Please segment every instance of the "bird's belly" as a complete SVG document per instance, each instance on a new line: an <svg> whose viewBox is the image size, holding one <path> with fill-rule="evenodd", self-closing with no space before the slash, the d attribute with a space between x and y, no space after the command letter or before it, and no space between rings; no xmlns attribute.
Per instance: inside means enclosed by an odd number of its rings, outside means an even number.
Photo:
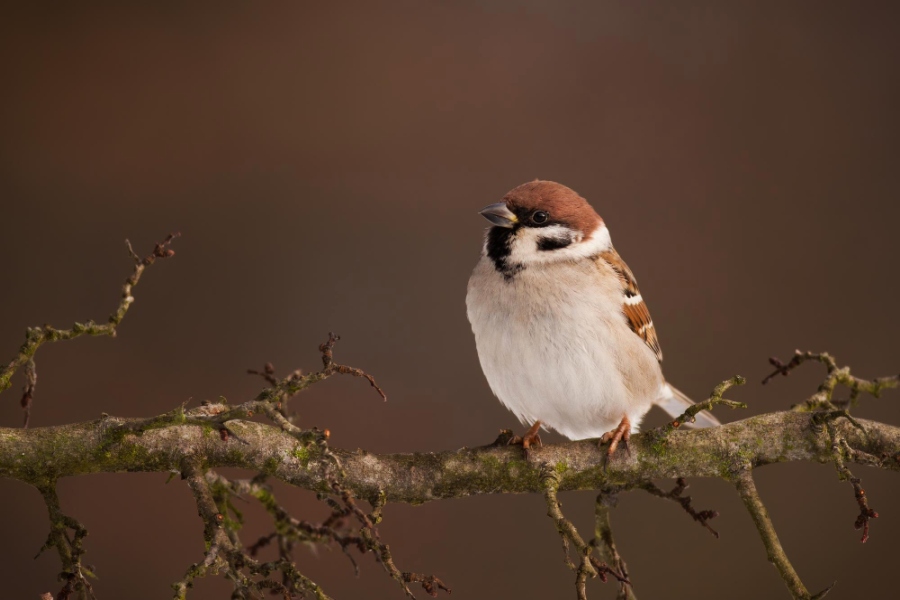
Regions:
<svg viewBox="0 0 900 600"><path fill-rule="evenodd" d="M566 291L542 286L530 287L520 282L481 290L469 288L469 314L483 371L495 395L524 423L531 424L536 420L572 439L597 437L614 428L626 414L636 424L657 398L662 379L658 363L650 350L629 330L619 307L604 306L603 298L571 285Z"/></svg>

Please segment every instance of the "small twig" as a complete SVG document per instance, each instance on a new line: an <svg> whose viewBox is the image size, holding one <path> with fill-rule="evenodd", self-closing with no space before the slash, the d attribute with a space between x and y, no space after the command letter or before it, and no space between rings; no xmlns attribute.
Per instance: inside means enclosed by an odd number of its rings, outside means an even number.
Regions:
<svg viewBox="0 0 900 600"><path fill-rule="evenodd" d="M175 233L169 235L164 241L156 244L152 253L142 259L135 253L127 239L126 244L129 254L134 261L134 269L123 285L120 302L105 324L98 324L93 321L82 323L77 322L69 329L58 329L48 325L40 327L31 327L26 330L26 339L15 358L0 370L0 393L10 387L12 377L20 367L26 366L26 384L21 402L25 415L24 420L26 428L30 417L30 412L36 380L34 357L37 351L43 343L74 339L85 335L115 337L117 328L123 319L133 301L132 290L137 285L144 270L159 258L169 258L175 254L168 246L179 234Z"/></svg>
<svg viewBox="0 0 900 600"><path fill-rule="evenodd" d="M35 558L50 548L55 548L60 558L62 569L58 579L64 582L64 586L56 596L57 600L68 600L74 593L79 600L95 600L89 577L94 577L92 570L83 565L81 559L84 554L83 542L88 533L87 529L77 520L64 514L61 509L55 481L50 481L39 488L48 509L51 528L46 541ZM70 538L68 530L73 530L74 535Z"/></svg>
<svg viewBox="0 0 900 600"><path fill-rule="evenodd" d="M24 412L24 417L23 428L27 428L29 424L31 412L31 406L37 381L36 364L32 357L26 364L25 375L26 382L23 388L23 394L20 403Z"/></svg>
<svg viewBox="0 0 900 600"><path fill-rule="evenodd" d="M359 571L357 562L347 550L351 547L356 547L362 554L368 550L359 536L340 532L336 527L342 523L344 514L332 514L324 524L314 524L294 518L277 502L271 488L266 484L263 475L250 480L230 480L216 473L208 472L205 477L213 489L223 489L232 494L253 496L260 502L275 522L275 532L262 537L247 549L251 556L255 556L259 549L274 541L278 542L280 558L290 560L290 552L296 543L336 543L351 562L357 575Z"/></svg>
<svg viewBox="0 0 900 600"><path fill-rule="evenodd" d="M441 580L432 575L428 575L408 572L405 572L400 575L405 583L420 583L426 592L432 597L438 597L438 589L445 591L449 594L452 593L451 589L444 584Z"/></svg>
<svg viewBox="0 0 900 600"><path fill-rule="evenodd" d="M796 350L791 360L786 363L775 357L769 359L770 364L776 369L762 381L763 385L779 374L787 376L795 369L806 362L813 361L823 364L826 368L826 377L816 392L805 403L793 406L795 410L805 411L828 410L838 410L855 406L861 393L867 393L878 399L882 390L898 387L900 383L900 375L867 380L853 376L848 367L838 367L836 360L828 353L803 352ZM837 385L842 385L850 389L850 397L845 401L834 401L833 395Z"/></svg>
<svg viewBox="0 0 900 600"><path fill-rule="evenodd" d="M432 597L436 596L439 589L451 594L451 589L439 579L433 575L420 574L400 571L394 562L389 546L381 541L379 532L376 526L381 520L381 510L384 504L381 496L373 500L373 513L369 515L362 511L356 503L355 499L349 490L340 484L338 480L330 477L330 484L333 491L341 498L342 504L333 499L326 496L321 498L333 509L332 516L323 525L327 526L331 525L332 520L338 518L353 517L360 523L359 535L366 549L372 552L387 574L398 583L408 598L415 599L414 595L407 584L412 583L421 583L425 591Z"/></svg>
<svg viewBox="0 0 900 600"><path fill-rule="evenodd" d="M808 360L815 360L825 365L829 373L837 369L837 366L833 358L828 353L816 353L806 352L804 353L796 349L794 355L789 362L785 363L777 357L769 357L769 363L775 367L775 371L766 376L762 381L763 386L780 374L786 377L795 369Z"/></svg>
<svg viewBox="0 0 900 600"><path fill-rule="evenodd" d="M575 587L578 600L587 600L586 585L587 579L598 577L605 583L609 573L621 582L627 584L627 576L624 572L620 573L591 556L592 546L585 543L572 522L567 519L562 512L560 503L558 499L558 492L560 479L558 474L552 466L546 464L542 470L542 482L548 510L547 514L554 521L562 542L565 564L576 573ZM576 554L579 558L579 565L575 565L569 556L570 544L575 547Z"/></svg>
<svg viewBox="0 0 900 600"><path fill-rule="evenodd" d="M599 494L595 503L595 537L590 541L590 546L597 551L599 563L605 566L610 564L609 571L618 581L619 586L617 594L617 600L637 600L633 587L630 581L627 566L617 549L612 532L610 518L610 505L615 502L615 496L608 492ZM597 559L592 558L593 563L597 566Z"/></svg>
<svg viewBox="0 0 900 600"><path fill-rule="evenodd" d="M333 350L335 343L341 338L333 333L329 333L328 340L318 347L322 354L323 370L303 375L299 370L281 380L274 379L274 369L269 373L263 372L263 376L271 383L270 377L276 381L273 386L260 392L256 399L274 403L283 403L301 391L313 384L328 378L336 374L342 374L365 378L383 399L387 400L386 394L376 383L374 377L361 369L335 363L333 359ZM261 374L250 369L251 374Z"/></svg>
<svg viewBox="0 0 900 600"><path fill-rule="evenodd" d="M845 463L844 452L851 453L851 449L844 438L839 435L829 423L828 430L832 440L832 456L839 478L850 482L854 491L854 496L861 512L854 523L855 530L863 529L861 543L866 543L869 537L869 521L874 518L878 518L879 514L869 506L867 494L861 485L861 480L852 473Z"/></svg>
<svg viewBox="0 0 900 600"><path fill-rule="evenodd" d="M253 369L248 369L246 373L260 376L273 386L277 386L280 382L274 375L275 369L272 363L266 363L264 366L262 371L258 371Z"/></svg>
<svg viewBox="0 0 900 600"><path fill-rule="evenodd" d="M757 529L765 547L770 562L774 564L793 597L799 600L817 600L823 598L830 590L834 584L814 595L810 594L788 559L780 542L771 520L758 492L751 471L745 469L734 480L735 486Z"/></svg>
<svg viewBox="0 0 900 600"><path fill-rule="evenodd" d="M360 369L339 364L334 362L333 357L333 348L336 342L340 340L340 336L334 333L329 333L329 337L328 341L322 344L319 349L322 353L324 372L346 374L365 378L378 393L385 402L387 397L384 391L376 383L373 376Z"/></svg>
<svg viewBox="0 0 900 600"><path fill-rule="evenodd" d="M745 384L747 380L739 375L735 376L715 386L707 400L694 404L687 408L683 414L661 428L663 433L667 433L679 427L687 422L693 423L697 414L704 410L711 411L714 406L721 405L734 409L739 408L748 408L745 403L728 400L723 398L723 394L729 389L734 386L739 386Z"/></svg>
<svg viewBox="0 0 900 600"><path fill-rule="evenodd" d="M682 496L683 492L689 487L684 478L679 477L676 481L676 485L670 492L666 492L656 485L651 481L646 481L639 486L649 493L658 497L670 500L680 505L684 511L705 528L718 539L720 534L709 525L709 521L720 514L714 510L708 510L696 511L691 504L692 500L691 496Z"/></svg>
<svg viewBox="0 0 900 600"><path fill-rule="evenodd" d="M211 486L207 475L194 465L186 464L183 473L195 497L199 514L204 523L204 537L208 549L202 562L191 565L184 578L173 585L176 600L184 600L195 579L205 576L210 570L221 571L234 585L236 598L250 598L266 590L281 594L285 598L311 593L319 600L331 600L319 586L299 572L291 561L283 557L273 562L261 562L252 557L243 549L237 536L236 527L216 501L216 494L222 500L223 487L215 491ZM276 581L269 576L277 572L282 573L282 582Z"/></svg>

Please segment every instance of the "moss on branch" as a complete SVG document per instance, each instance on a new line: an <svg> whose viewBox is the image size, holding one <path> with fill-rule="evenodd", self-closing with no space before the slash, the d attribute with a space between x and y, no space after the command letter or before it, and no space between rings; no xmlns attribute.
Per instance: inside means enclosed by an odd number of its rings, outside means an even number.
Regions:
<svg viewBox="0 0 900 600"><path fill-rule="evenodd" d="M438 499L497 493L542 493L541 470L544 464L566 465L558 470L560 491L635 487L649 478L722 477L728 479L745 468L790 461L830 462L833 458L832 435L809 414L787 411L756 416L712 429L672 431L659 448L653 431L633 436L628 453L617 454L609 463L594 441L582 441L548 445L530 451L527 457L516 447L490 446L436 453L384 454L329 449L339 460L346 475L342 483L358 497L369 499L383 493L387 501L418 504ZM259 471L306 490L328 491L328 480L322 475L321 462L329 460L316 445L307 445L279 427L235 419L225 424L241 438L222 439L200 424L172 424L132 433L130 426L145 420L107 417L92 422L30 429L0 428L0 475L41 487L61 477L103 472L177 472L185 459L200 460L207 468L238 467ZM830 424L852 450L846 459L900 471L900 427L859 419L863 432L845 419Z"/></svg>
<svg viewBox="0 0 900 600"><path fill-rule="evenodd" d="M748 502L746 479L753 468L788 461L834 462L835 439L840 439L842 464L855 463L900 471L900 428L871 421L836 418L823 423L820 414L789 411L760 415L711 429L668 431L662 439L658 429L633 436L628 451L618 453L611 458L591 440L548 445L523 453L519 447L496 445L434 453L380 454L336 449L306 437L302 429L235 419L220 422L213 428L205 418L230 414L223 404L176 411L150 419L123 419L108 417L85 423L30 429L0 428L0 475L35 485L42 493L53 489L58 478L102 472L185 472L185 463L203 470L229 466L249 469L322 494L335 493L335 468L339 469L340 487L351 497L367 499L377 508L369 522L377 524L379 508L386 502L420 503L479 494L520 493L547 493L548 476L553 480L553 491L600 489L603 495L644 486L654 478L719 477L736 483L759 529L762 502ZM88 593L87 580L80 576L80 561L68 560L72 550L59 533L61 520L52 521L51 537L62 558L71 583ZM591 566L627 580L624 561L606 546L598 546L600 563ZM782 551L778 555L781 574L794 598L811 598ZM366 526L358 533L386 568L394 564L378 553L384 547ZM434 592L437 578L412 574L410 579L394 567L387 570L402 583L421 580L427 592ZM177 593L183 594L192 578L204 574L210 559L191 568ZM759 532L768 550L780 548L770 527L762 527ZM590 568L579 569L578 588L582 598L585 579L593 576ZM620 597L634 598L630 585L620 583ZM308 590L319 589L291 571L292 576ZM238 405L234 414L239 414L247 405Z"/></svg>

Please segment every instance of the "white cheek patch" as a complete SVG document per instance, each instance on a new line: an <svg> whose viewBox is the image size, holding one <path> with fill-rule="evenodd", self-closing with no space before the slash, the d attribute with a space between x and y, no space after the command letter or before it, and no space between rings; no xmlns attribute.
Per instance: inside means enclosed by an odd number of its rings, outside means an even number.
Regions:
<svg viewBox="0 0 900 600"><path fill-rule="evenodd" d="M518 231L510 247L510 262L524 265L568 261L591 257L612 248L608 229L602 223L591 235L585 238L582 232L570 229L561 225L553 225L541 228L524 227ZM558 240L559 246L554 249L547 248L552 245ZM566 240L572 243L565 244Z"/></svg>

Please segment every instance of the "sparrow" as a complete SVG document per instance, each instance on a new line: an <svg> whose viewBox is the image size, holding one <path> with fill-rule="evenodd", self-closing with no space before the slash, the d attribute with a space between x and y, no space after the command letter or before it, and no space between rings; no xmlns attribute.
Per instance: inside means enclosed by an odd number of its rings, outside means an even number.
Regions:
<svg viewBox="0 0 900 600"><path fill-rule="evenodd" d="M466 305L482 370L493 393L529 429L520 440L525 448L540 443L539 429L552 429L571 439L601 438L601 443L609 442L608 454L612 456L620 442L626 443L652 405L658 405L674 418L694 403L666 381L661 370L662 353L654 324L633 273L613 247L607 226L590 204L575 191L557 182L536 180L511 189L500 202L485 207L480 213L493 225L487 230L481 256L468 282ZM693 427L719 426L718 420L706 411L698 413Z"/></svg>

